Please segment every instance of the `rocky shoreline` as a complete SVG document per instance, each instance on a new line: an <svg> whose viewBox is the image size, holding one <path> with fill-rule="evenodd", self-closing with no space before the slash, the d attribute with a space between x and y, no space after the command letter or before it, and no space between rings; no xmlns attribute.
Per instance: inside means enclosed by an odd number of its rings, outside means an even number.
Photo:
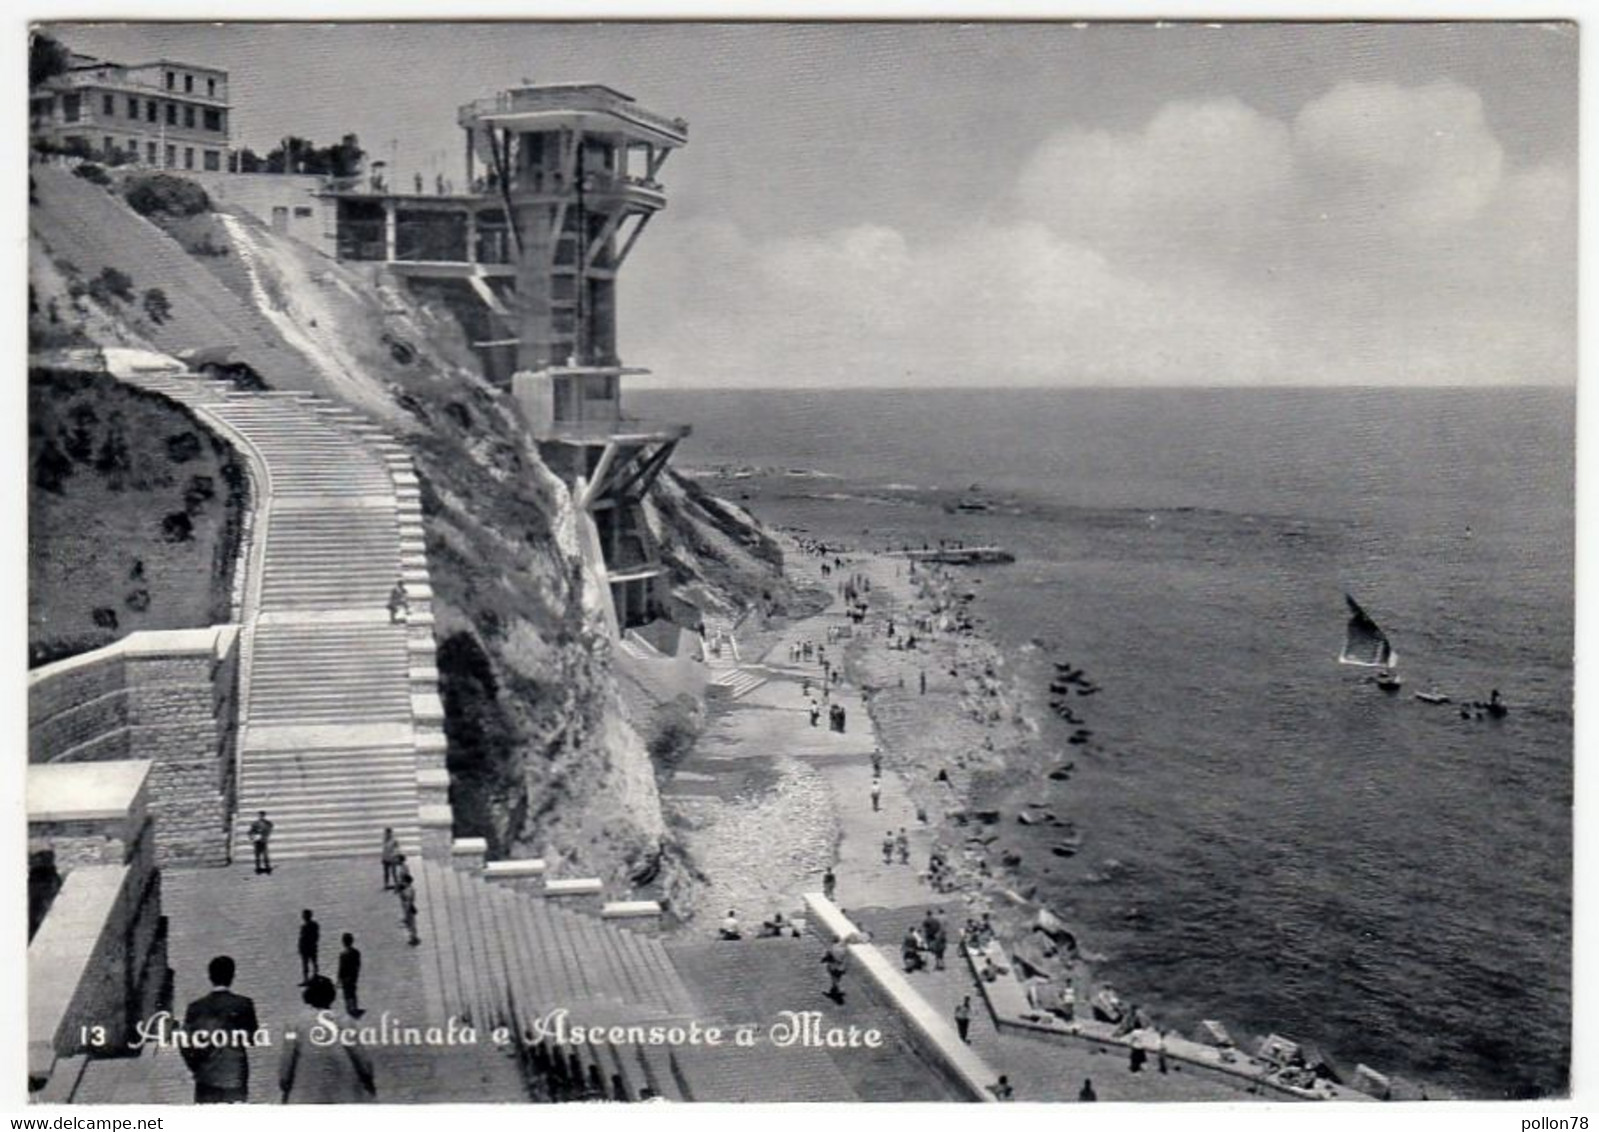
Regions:
<svg viewBox="0 0 1599 1132"><path fill-rule="evenodd" d="M879 553L846 552L846 569L894 580L870 594L873 619L928 625L934 630L907 651L869 627L846 651L850 680L868 691L885 767L902 775L933 833L935 853L944 862L930 883L947 896L963 902L971 919L988 917L1000 942L1025 973L1073 987L1080 1014L1086 1016L1096 995L1106 990L1121 998L1128 1019L1161 1030L1155 1012L1122 995L1095 973L1096 956L1079 931L1016 876L1022 850L1074 857L1080 845L1080 830L1017 787L1017 773L1065 783L1075 771L1074 753L1095 743L1081 707L1099 688L1085 671L1048 655L1048 690L1032 688L995 643L980 634L970 612L978 575L948 567L917 565ZM1446 1093L1391 1076L1391 1099L1443 1099ZM1050 752L1039 719L1048 711L1069 727L1066 750ZM1233 1035L1248 1053L1266 1035ZM926 696L916 686L921 671L930 671ZM1309 1047L1312 1064L1320 1056Z"/></svg>
<svg viewBox="0 0 1599 1132"><path fill-rule="evenodd" d="M998 645L981 634L972 612L980 574L842 546L819 547L789 532L783 536L788 572L795 583L820 587L830 599L850 595L859 617L850 617L838 604L827 614L744 627L746 659L768 655L765 670L781 679L774 703L735 710L715 709L697 756L683 766L693 781L697 758L714 771L734 748L763 768L749 779L723 780L722 796L664 793L670 819L701 876L678 909L686 934L708 933L730 907L751 927L773 911L793 912L802 893L821 889L821 873L835 861L841 801L826 776L777 732L775 718L802 711L802 665L786 666L778 642L799 637L824 643L829 658L841 658L844 682L836 694L857 721L863 708L870 718L885 781L909 803L915 884L949 911L952 926L985 919L1022 973L1072 987L1082 1018L1107 985L1095 972L1096 959L1078 931L1017 877L1024 852L1070 857L1078 851L1080 831L1015 782L1022 773L1057 786L1074 774L1074 752L1093 749L1080 707L1097 688L1087 674L1055 660L1049 692L1032 688L1036 673L1018 671ZM1039 720L1047 710L1062 717L1082 742L1052 753ZM1128 1023L1158 1033L1161 1021L1131 998L1122 999ZM1395 1081L1394 1096L1426 1095L1418 1087ZM1238 1033L1239 1044L1252 1052L1254 1040Z"/></svg>

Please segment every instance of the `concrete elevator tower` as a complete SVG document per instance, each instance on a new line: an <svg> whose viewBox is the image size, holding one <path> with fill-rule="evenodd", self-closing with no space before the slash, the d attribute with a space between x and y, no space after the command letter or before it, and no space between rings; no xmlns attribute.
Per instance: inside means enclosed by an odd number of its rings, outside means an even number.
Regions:
<svg viewBox="0 0 1599 1132"><path fill-rule="evenodd" d="M689 426L631 419L622 412L622 377L648 371L624 368L617 352L616 277L643 230L667 202L658 176L671 151L687 142L687 123L645 110L627 95L597 83L520 86L460 108L458 120L467 133L468 179L499 198L509 219L515 286L505 314L514 331L517 366L512 390L549 466L569 484L578 507L586 560L606 583L612 629L618 634L671 616L664 567L643 518L641 501Z"/></svg>

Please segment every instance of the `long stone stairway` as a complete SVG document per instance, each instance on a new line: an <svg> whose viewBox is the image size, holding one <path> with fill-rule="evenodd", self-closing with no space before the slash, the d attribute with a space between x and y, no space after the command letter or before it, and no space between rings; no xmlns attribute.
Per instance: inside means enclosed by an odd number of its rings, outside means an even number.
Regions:
<svg viewBox="0 0 1599 1132"><path fill-rule="evenodd" d="M403 552L421 544L402 537L402 517L419 516L419 505L398 495L402 485L414 494L415 474L388 438L353 414L306 395L236 391L188 376L153 374L136 377L137 383L191 405L253 453L258 484L253 580L243 613L246 657L241 679L241 732L234 855L242 854L248 826L263 809L275 825L271 845L274 860L373 853L388 826L410 853L420 850L417 738L413 713L411 625L391 621L389 594L404 577ZM432 619L413 604L407 618L423 630ZM408 589L426 591L425 583L412 579Z"/></svg>
<svg viewBox="0 0 1599 1132"><path fill-rule="evenodd" d="M236 613L243 628L234 870L188 870L167 879L176 1005L202 990L200 975L210 954L233 953L240 963L240 989L256 997L269 1027L281 1026L297 1009L291 935L301 906L314 908L329 934L354 929L376 978L371 1001L416 1023L457 1019L476 1027L479 1048L428 1058L422 1050L385 1056L383 1099L522 1099L532 1038L552 1011L565 1009L570 1025L686 1023L696 1016L696 1002L659 939L561 905L560 898L494 881L456 861L422 859L420 820L426 774L442 775L442 714L432 660L431 609L415 475L397 445L345 410L305 395L240 391L190 374L151 371L123 378L187 405L249 458L256 492ZM693 1057L670 1048L592 1046L572 1071L599 1075L609 1090L636 1099L646 1088L670 1100L696 1100L690 1080ZM151 1052L143 1058L89 1062L76 1099L185 1101L192 1090L187 1073L171 1052ZM412 858L418 901L420 943L407 947L393 899L379 890L376 852L383 827L393 827ZM259 809L273 819L274 877L249 876L246 829ZM397 580L409 599L401 623L392 622L388 603ZM272 1099L270 1070L263 1064L252 1085L252 1100ZM496 1045L491 1035L502 1026L513 1039ZM505 1076L523 1058L520 1079Z"/></svg>

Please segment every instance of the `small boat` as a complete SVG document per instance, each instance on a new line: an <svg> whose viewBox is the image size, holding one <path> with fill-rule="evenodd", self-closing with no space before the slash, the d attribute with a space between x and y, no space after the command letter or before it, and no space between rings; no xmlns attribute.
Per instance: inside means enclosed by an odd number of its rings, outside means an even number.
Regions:
<svg viewBox="0 0 1599 1132"><path fill-rule="evenodd" d="M1380 627L1352 597L1346 593L1345 598L1350 614L1346 629L1346 641L1338 659L1340 663L1375 668L1377 672L1365 680L1387 694L1395 694L1403 687L1403 680L1397 672L1398 654Z"/></svg>
<svg viewBox="0 0 1599 1132"><path fill-rule="evenodd" d="M1346 630L1346 641L1338 662L1345 664L1384 669L1390 672L1397 666L1398 655L1382 630L1351 596L1346 593L1345 598L1350 614Z"/></svg>
<svg viewBox="0 0 1599 1132"><path fill-rule="evenodd" d="M1450 696L1441 692L1429 691L1415 693L1415 699L1430 704L1448 704L1452 702Z"/></svg>
<svg viewBox="0 0 1599 1132"><path fill-rule="evenodd" d="M964 566L992 564L1007 564L1015 562L1015 554L1003 548L994 546L927 549L906 551L899 555L914 562Z"/></svg>
<svg viewBox="0 0 1599 1132"><path fill-rule="evenodd" d="M1399 691L1403 685L1403 680L1398 674L1389 670L1384 670L1373 676L1373 683L1382 691L1392 693Z"/></svg>

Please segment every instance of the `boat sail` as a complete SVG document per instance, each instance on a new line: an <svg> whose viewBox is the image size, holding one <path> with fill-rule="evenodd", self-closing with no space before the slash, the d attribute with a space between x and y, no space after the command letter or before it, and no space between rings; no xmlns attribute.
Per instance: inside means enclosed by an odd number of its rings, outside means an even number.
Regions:
<svg viewBox="0 0 1599 1132"><path fill-rule="evenodd" d="M1345 598L1350 611L1345 644L1339 659L1340 663L1368 667L1391 668L1397 663L1398 655L1381 629L1351 596L1346 593Z"/></svg>

